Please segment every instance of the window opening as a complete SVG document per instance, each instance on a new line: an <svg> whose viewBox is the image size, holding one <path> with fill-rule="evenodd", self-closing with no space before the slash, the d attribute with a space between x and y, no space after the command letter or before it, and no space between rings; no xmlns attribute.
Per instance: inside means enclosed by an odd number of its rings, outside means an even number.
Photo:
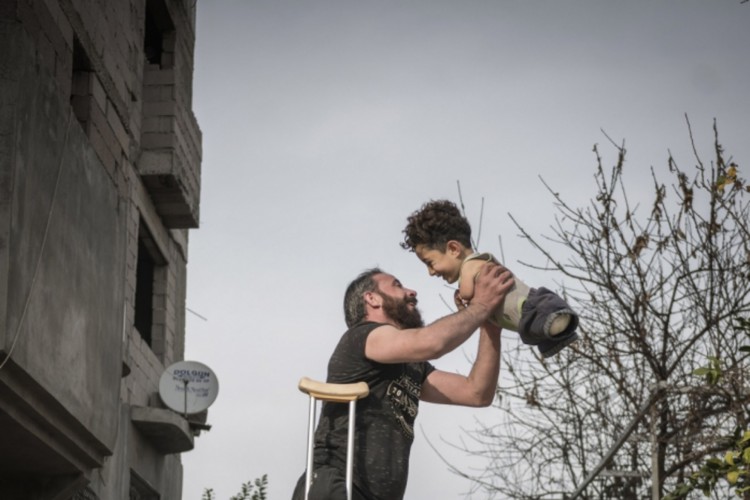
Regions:
<svg viewBox="0 0 750 500"><path fill-rule="evenodd" d="M85 130L90 117L90 108L92 96L91 81L93 68L89 58L79 39L74 36L73 45L73 60L71 80L71 94L70 99L73 111L78 121Z"/></svg>
<svg viewBox="0 0 750 500"><path fill-rule="evenodd" d="M174 25L170 17L166 5L163 0L147 0L146 5L146 13L144 35L144 54L147 64L156 65L162 68L172 67L172 58L168 56L170 51L167 46L174 33Z"/></svg>
<svg viewBox="0 0 750 500"><path fill-rule="evenodd" d="M153 348L153 342L155 287L159 268L165 265L165 260L161 254L151 234L141 218L139 229L138 250L136 271L135 316L134 323L136 329L147 344Z"/></svg>

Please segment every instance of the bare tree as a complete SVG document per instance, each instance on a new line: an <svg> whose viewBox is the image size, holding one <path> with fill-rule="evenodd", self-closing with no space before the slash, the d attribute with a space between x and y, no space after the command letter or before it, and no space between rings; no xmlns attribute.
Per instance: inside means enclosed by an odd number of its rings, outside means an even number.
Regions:
<svg viewBox="0 0 750 500"><path fill-rule="evenodd" d="M714 123L714 158L706 165L693 146L696 165L689 172L680 168L670 154L665 170L672 183L663 184L651 168L652 201L645 208L631 203L622 177L626 148L611 143L618 157L614 167L605 170L599 148L595 146L597 191L586 207L574 207L548 186L557 208L552 237L534 238L513 218L520 231L548 265L523 264L535 268L552 270L565 276L564 295L581 313L580 340L553 359L528 361L535 352L526 346L504 354L505 380L498 389L499 401L494 423L481 423L460 448L487 459L487 467L482 472L454 471L472 479L475 487L490 497L522 499L563 499L581 486L610 449L614 452L578 498L597 499L658 498L685 479L704 457L728 447L727 437L738 427L747 428L749 394L746 355L738 348L747 340L734 334L732 319L750 315L750 191L738 174L739 167L724 155ZM722 379L710 387L692 372L711 363L721 363ZM633 432L615 452L612 446L629 430Z"/></svg>

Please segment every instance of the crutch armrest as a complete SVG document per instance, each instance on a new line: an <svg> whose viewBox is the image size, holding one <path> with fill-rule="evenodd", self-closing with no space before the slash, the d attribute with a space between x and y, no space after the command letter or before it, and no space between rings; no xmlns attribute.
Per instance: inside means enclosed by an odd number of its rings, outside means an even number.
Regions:
<svg viewBox="0 0 750 500"><path fill-rule="evenodd" d="M335 402L347 402L360 399L366 397L369 393L369 388L366 382L362 382L343 384L326 383L314 380L304 376L300 381L298 386L300 391L320 400Z"/></svg>

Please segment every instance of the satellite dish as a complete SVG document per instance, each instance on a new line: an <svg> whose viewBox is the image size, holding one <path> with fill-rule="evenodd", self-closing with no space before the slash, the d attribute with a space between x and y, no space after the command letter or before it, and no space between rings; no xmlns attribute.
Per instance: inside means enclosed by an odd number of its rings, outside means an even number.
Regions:
<svg viewBox="0 0 750 500"><path fill-rule="evenodd" d="M199 413L207 409L215 400L218 394L218 381L215 374L208 366L196 361L180 361L169 366L161 376L159 384L159 393L163 402L168 408L185 415Z"/></svg>

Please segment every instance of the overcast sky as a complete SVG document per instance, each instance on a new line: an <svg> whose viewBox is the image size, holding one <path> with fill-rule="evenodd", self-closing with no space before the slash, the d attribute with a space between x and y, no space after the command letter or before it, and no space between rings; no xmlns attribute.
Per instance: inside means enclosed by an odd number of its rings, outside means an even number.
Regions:
<svg viewBox="0 0 750 500"><path fill-rule="evenodd" d="M214 489L218 500L228 500L244 482L268 473L270 499L287 499L304 468L308 400L296 387L301 376L325 379L328 358L344 329L342 299L345 286L362 270L377 264L417 291L424 317L430 321L450 312L440 299L451 294L440 279L431 278L415 257L399 247L406 216L430 198L458 199L459 180L469 217L476 226L482 197L485 202L480 248L498 253L501 234L506 264L529 284L559 288L561 276L525 269L517 260L541 262L511 223L508 212L534 234L548 234L556 211L540 176L574 206L583 206L595 194L593 144L598 144L608 167L616 161L616 152L603 133L627 147L626 176L633 195L649 195L651 166L665 178L669 151L685 170L695 165L685 117L689 117L699 153L711 162L714 118L726 151L739 163L741 176L750 177L750 5L736 0L547 1L525 0L383 0L361 1L214 0L198 2L193 106L203 133L201 228L190 233L187 307L202 317L188 313L186 359L204 362L216 372L221 389L208 417L213 428L196 439L195 449L184 455L184 500L198 500L206 486ZM458 465L482 468L481 461L471 460L444 443L465 439L463 430L499 420L498 410L421 405L406 497L413 500L466 498L470 483L450 474L427 440ZM441 369L467 373L477 344L474 337L452 354L434 363ZM505 347L518 346L514 332L503 333Z"/></svg>

